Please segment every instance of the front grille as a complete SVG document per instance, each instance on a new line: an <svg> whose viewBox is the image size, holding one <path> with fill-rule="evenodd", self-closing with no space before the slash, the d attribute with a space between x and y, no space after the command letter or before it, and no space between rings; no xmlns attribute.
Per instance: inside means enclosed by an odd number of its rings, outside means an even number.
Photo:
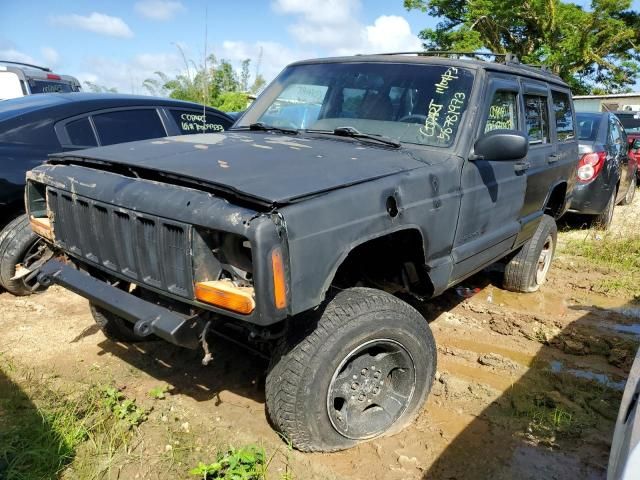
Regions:
<svg viewBox="0 0 640 480"><path fill-rule="evenodd" d="M53 225L56 243L70 253L139 284L144 284L189 298L193 298L193 281L190 260L190 226L151 215L143 214L75 195L64 191L48 188L48 206L53 213Z"/></svg>

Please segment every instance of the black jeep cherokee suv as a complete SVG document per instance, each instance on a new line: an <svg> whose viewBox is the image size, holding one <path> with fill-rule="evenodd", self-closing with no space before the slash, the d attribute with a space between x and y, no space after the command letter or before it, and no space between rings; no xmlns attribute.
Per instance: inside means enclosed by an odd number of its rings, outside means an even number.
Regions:
<svg viewBox="0 0 640 480"><path fill-rule="evenodd" d="M143 141L56 155L28 174L27 207L34 230L48 241L58 256L43 265L37 279L43 284L58 283L89 299L94 317L108 337L118 340L142 340L151 334L187 348L207 347L207 337L226 325L245 330L249 340L271 345L271 363L266 382L266 407L274 425L301 451L333 451L404 428L419 412L430 389L436 368L436 348L428 323L401 297L431 298L495 261L505 258L504 287L521 292L535 291L544 281L557 244L555 219L564 213L573 187L578 154L570 89L558 77L510 59L503 63L425 56L377 55L303 61L288 66L228 132Z"/></svg>

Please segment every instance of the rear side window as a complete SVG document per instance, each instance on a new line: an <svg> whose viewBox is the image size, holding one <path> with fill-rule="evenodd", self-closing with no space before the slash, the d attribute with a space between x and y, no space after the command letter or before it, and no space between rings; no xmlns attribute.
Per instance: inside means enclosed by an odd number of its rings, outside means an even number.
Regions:
<svg viewBox="0 0 640 480"><path fill-rule="evenodd" d="M498 129L518 129L517 122L517 94L514 92L498 91L494 94L489 110L487 119L485 125L485 133Z"/></svg>
<svg viewBox="0 0 640 480"><path fill-rule="evenodd" d="M125 110L110 112L94 115L93 119L101 144L106 145L146 139L157 138L167 136L156 109L136 109L134 110Z"/></svg>
<svg viewBox="0 0 640 480"><path fill-rule="evenodd" d="M525 112L527 132L530 144L545 144L549 142L548 102L546 97L530 95L525 95Z"/></svg>
<svg viewBox="0 0 640 480"><path fill-rule="evenodd" d="M71 144L77 146L97 146L97 142L88 118L83 118L67 123L65 127Z"/></svg>
<svg viewBox="0 0 640 480"><path fill-rule="evenodd" d="M553 108L555 115L555 120L557 137L559 141L565 141L575 138L573 116L569 94L555 91L552 92Z"/></svg>
<svg viewBox="0 0 640 480"><path fill-rule="evenodd" d="M212 114L200 112L192 110L170 109L170 113L177 124L179 129L182 134L204 133L212 133L224 131L230 127L232 122L222 117Z"/></svg>

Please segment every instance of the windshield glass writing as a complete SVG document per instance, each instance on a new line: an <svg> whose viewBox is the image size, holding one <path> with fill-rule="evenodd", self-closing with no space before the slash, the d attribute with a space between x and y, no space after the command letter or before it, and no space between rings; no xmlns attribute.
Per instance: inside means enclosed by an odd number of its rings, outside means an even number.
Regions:
<svg viewBox="0 0 640 480"><path fill-rule="evenodd" d="M327 63L289 67L262 95L269 100L255 105L239 126L246 125L256 121L275 127L332 131L336 128L350 126L363 133L386 136L402 142L443 147L452 146L466 109L473 82L473 73L461 67L440 65L377 63Z"/></svg>
<svg viewBox="0 0 640 480"><path fill-rule="evenodd" d="M72 84L63 82L55 82L39 80L30 80L29 83L30 89L32 94L41 93L64 93L78 91Z"/></svg>

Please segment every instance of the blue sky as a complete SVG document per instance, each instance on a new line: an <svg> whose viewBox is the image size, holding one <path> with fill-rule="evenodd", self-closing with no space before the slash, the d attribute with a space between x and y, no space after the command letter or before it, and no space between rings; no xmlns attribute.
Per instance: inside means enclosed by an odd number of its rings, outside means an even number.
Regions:
<svg viewBox="0 0 640 480"><path fill-rule="evenodd" d="M208 27L207 51L230 60L237 66L244 57L253 59L252 74L259 55L262 50L261 72L269 81L290 61L309 57L382 51L413 50L421 48L417 35L421 29L435 24L436 20L419 11L405 11L402 0L281 0L259 1L169 0L89 0L72 2L61 0L0 0L0 59L11 59L47 65L62 73L75 75L82 81L91 81L126 92L145 93L141 83L158 69L172 75L185 70L184 63L176 44L182 48L187 57L201 63L205 48L205 22ZM634 0L633 8L640 9L640 0Z"/></svg>
<svg viewBox="0 0 640 480"><path fill-rule="evenodd" d="M208 51L238 64L244 57L253 59L252 74L262 48L261 72L269 81L290 61L316 56L410 49L420 49L417 33L435 21L419 11L406 12L401 0L330 0L321 2L310 0L232 1L181 0L97 1L72 2L59 0L0 0L0 58L32 62L53 67L56 72L69 74L126 92L143 93L141 83L157 69L173 75L185 69L177 45L181 45L188 57L200 63L204 53L205 10L208 18Z"/></svg>

